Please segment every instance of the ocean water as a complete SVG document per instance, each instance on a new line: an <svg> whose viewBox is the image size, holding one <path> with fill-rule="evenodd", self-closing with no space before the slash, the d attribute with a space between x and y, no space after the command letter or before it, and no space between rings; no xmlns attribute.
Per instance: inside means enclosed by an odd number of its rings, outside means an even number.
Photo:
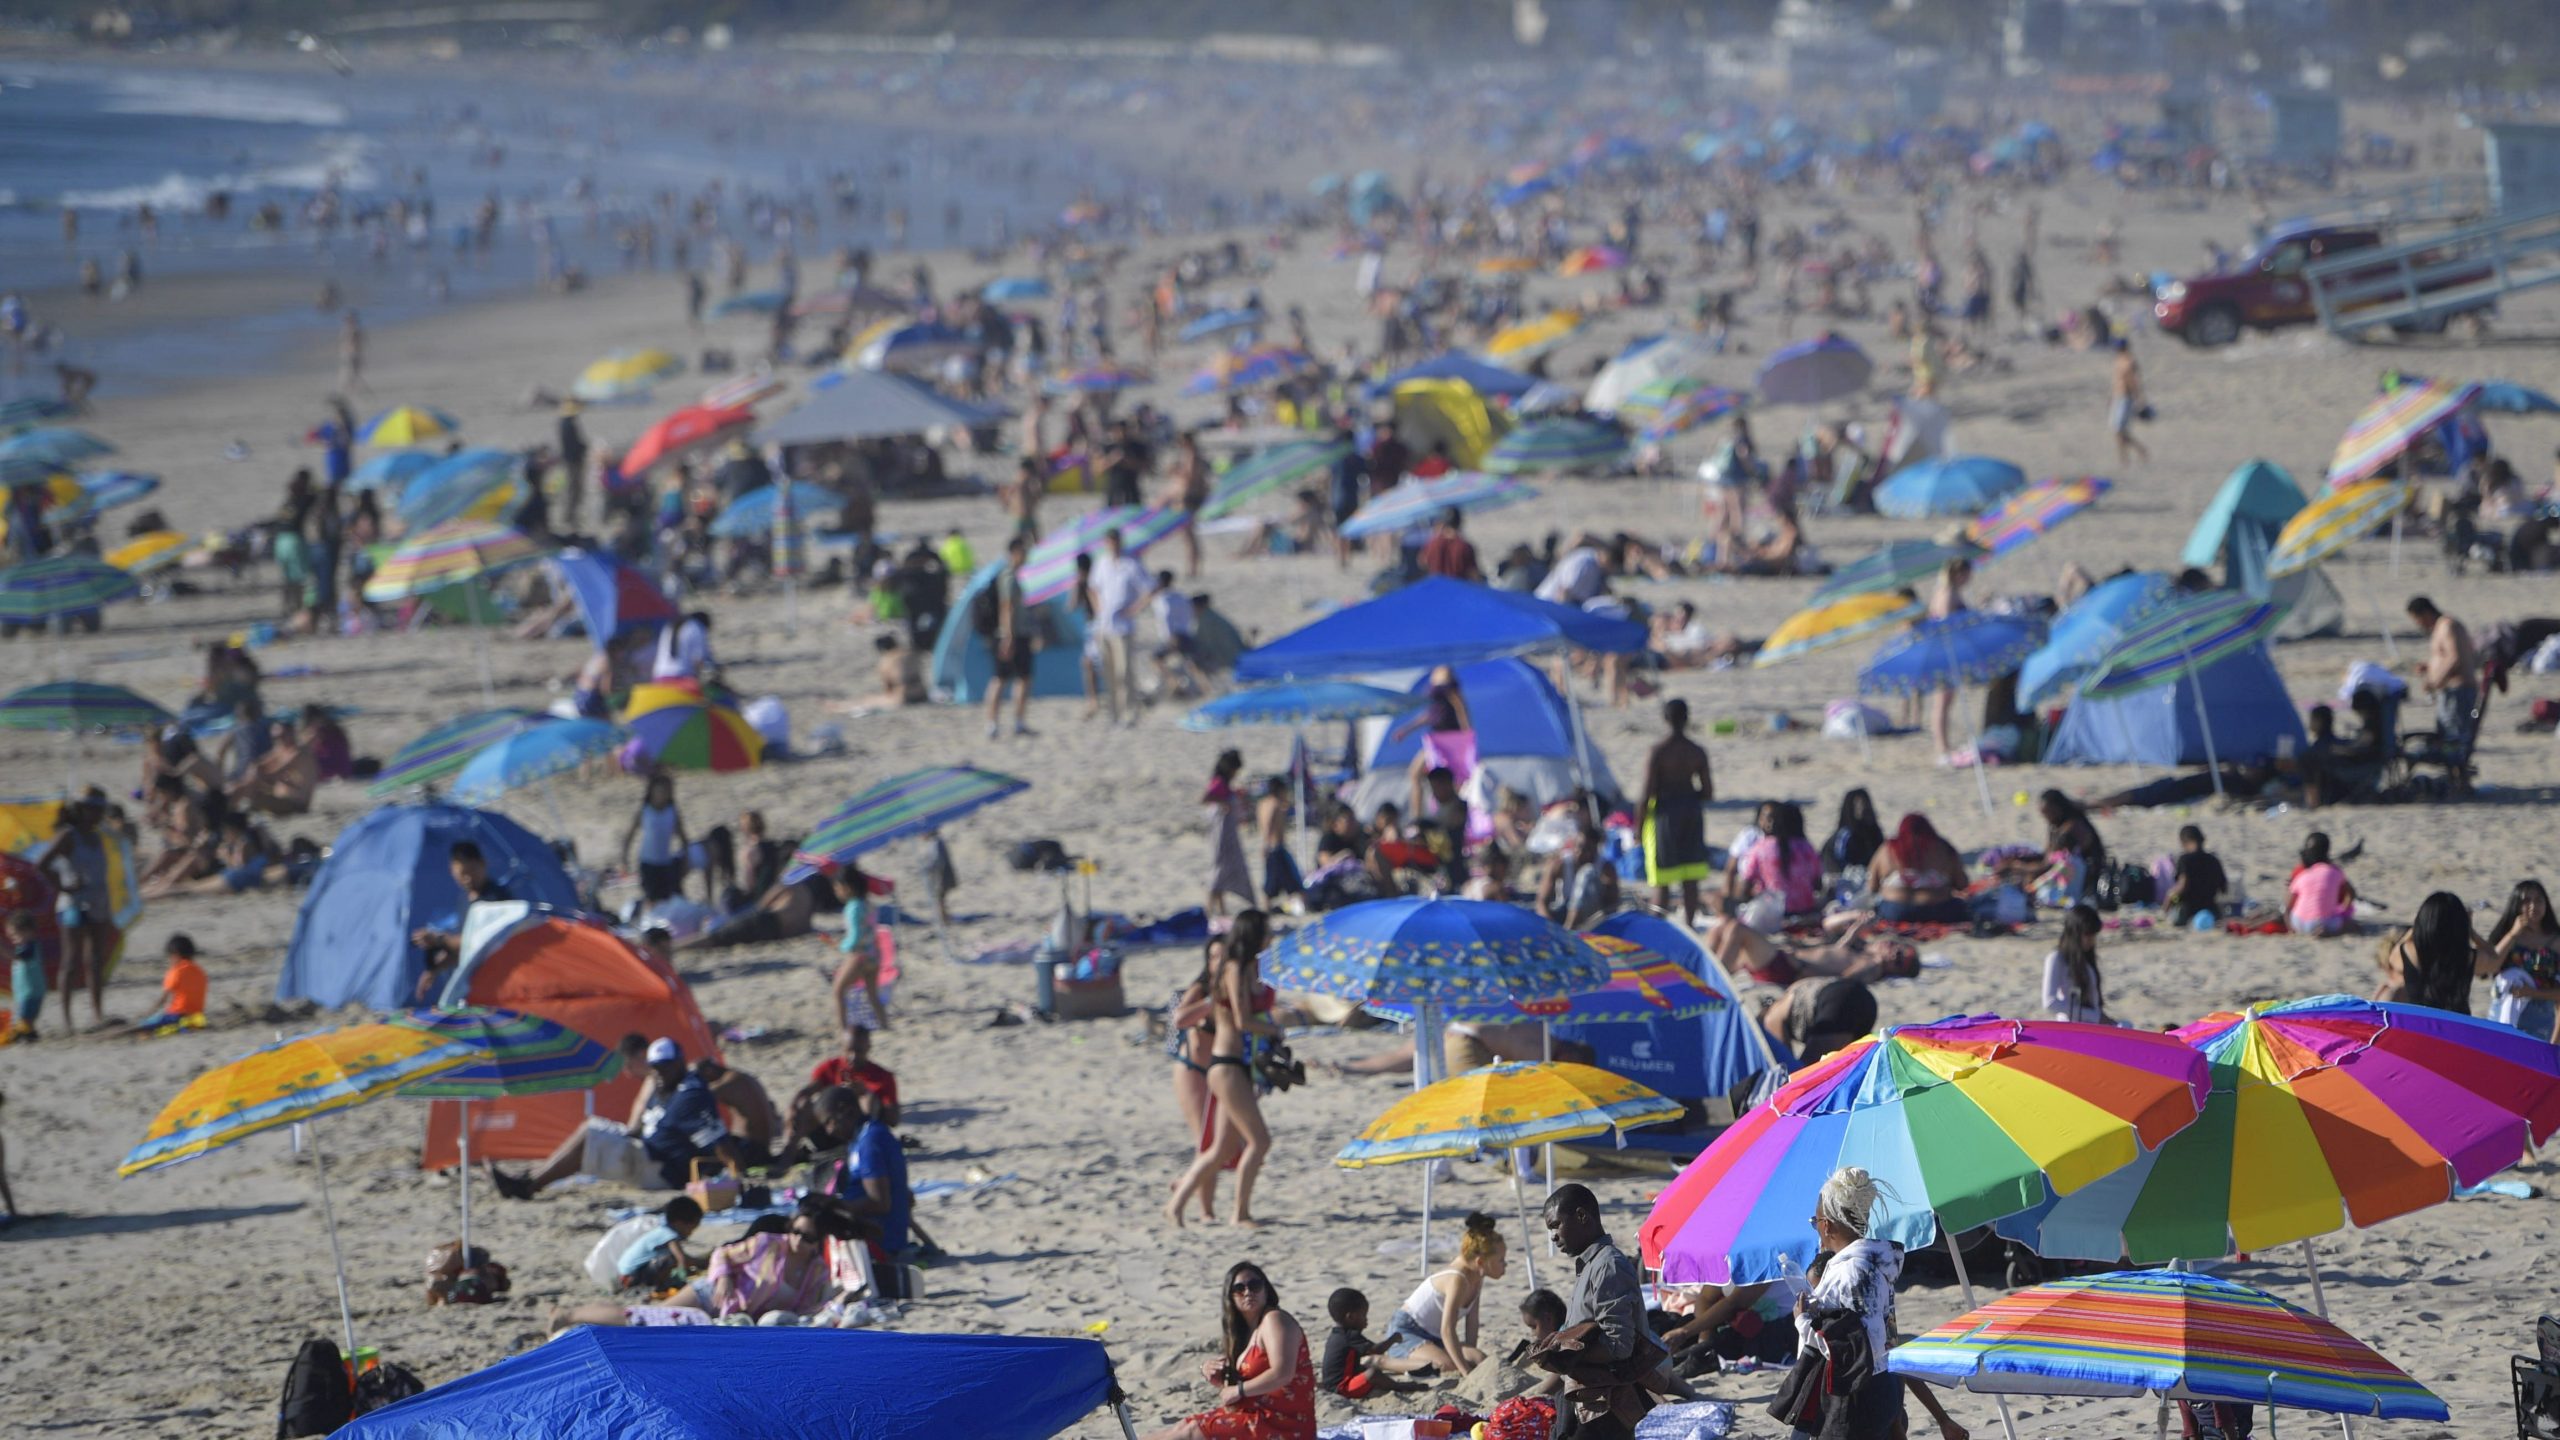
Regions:
<svg viewBox="0 0 2560 1440"><path fill-rule="evenodd" d="M806 275L830 274L825 257L841 244L866 244L887 253L886 213L902 207L914 246L985 245L1001 231L1033 227L1081 194L1149 194L1196 207L1208 192L1160 169L1123 166L1061 140L1010 146L939 133L924 114L910 127L862 127L792 107L791 97L823 79L789 72L705 74L701 97L634 97L569 73L539 83L474 81L447 68L254 73L0 59L0 289L34 293L74 285L82 258L95 259L110 279L127 249L138 255L146 284L114 326L85 325L79 302L36 317L64 330L64 353L101 371L104 393L150 388L252 364L335 325L306 298L243 316L147 323L152 279L230 269L309 278L311 298L334 280L375 326L444 305L522 292L541 281L537 230L563 261L601 276L621 269L616 219L659 214L659 263L671 259L662 196L684 202L716 181L727 197L721 225L759 264L772 256L772 240L751 234L739 196L754 193L815 199L821 232L795 238ZM398 203L432 206L432 224L379 241L357 221ZM486 253L461 245L456 232L485 199L498 202L503 216ZM831 206L827 177L847 174L863 205L850 219ZM282 230L253 230L249 215L271 201L289 217ZM341 222L325 228L305 219L326 196ZM202 207L218 191L231 200L228 219L208 220ZM156 237L138 222L141 206L156 211ZM78 216L77 239L65 244L64 213ZM37 383L0 376L0 394ZM704 237L694 237L694 264L708 263Z"/></svg>

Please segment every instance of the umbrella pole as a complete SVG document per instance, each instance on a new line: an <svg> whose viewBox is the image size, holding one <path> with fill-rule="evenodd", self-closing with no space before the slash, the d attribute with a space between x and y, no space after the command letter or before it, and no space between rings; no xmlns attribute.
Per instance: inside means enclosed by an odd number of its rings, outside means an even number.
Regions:
<svg viewBox="0 0 2560 1440"><path fill-rule="evenodd" d="M1974 750L1974 762L1972 768L1977 784L1979 803L1987 819L1995 813L1980 742L1982 733L1979 714L1975 714L1970 724ZM1957 662L1951 639L1942 642L1950 664L1950 678L1952 682ZM1951 683L1947 688L1960 697L1961 687Z"/></svg>
<svg viewBox="0 0 2560 1440"><path fill-rule="evenodd" d="M1514 1165L1512 1169L1512 1181L1515 1194L1515 1201L1523 1227L1524 1245L1521 1254L1527 1274L1527 1282L1532 1291L1538 1288L1534 1257L1536 1246L1536 1236L1530 1222L1525 1196L1518 1167Z"/></svg>
<svg viewBox="0 0 2560 1440"><path fill-rule="evenodd" d="M2155 1440L2166 1440L2168 1432L2168 1420L2170 1408L2170 1401L2164 1390L2159 1397L2155 1430Z"/></svg>
<svg viewBox="0 0 2560 1440"><path fill-rule="evenodd" d="M1126 1400L1113 1402L1112 1408L1124 1433L1125 1440L1139 1440Z"/></svg>
<svg viewBox="0 0 2560 1440"><path fill-rule="evenodd" d="M1551 1142L1540 1146L1545 1194L1552 1196L1554 1189L1553 1144ZM1542 1046L1542 1062L1553 1063L1553 1049L1552 1020L1541 1020Z"/></svg>
<svg viewBox="0 0 2560 1440"><path fill-rule="evenodd" d="M478 606L479 589L476 577L464 582L471 627L473 631L481 676L485 705L494 709L494 678L487 637Z"/></svg>
<svg viewBox="0 0 2560 1440"><path fill-rule="evenodd" d="M2327 1316L2324 1288L2320 1279L2316 1249L2312 1240L2306 1236L2301 1243L2312 1292L2315 1313L2325 1320ZM2354 1430L2351 1417L2341 1412L2339 1417L2342 1433L2346 1440L2354 1440ZM2271 1416L2274 1406L2271 1398L2270 1405ZM2269 1431L2272 1437L2272 1423Z"/></svg>
<svg viewBox="0 0 2560 1440"><path fill-rule="evenodd" d="M461 1262L465 1269L470 1268L470 1127L469 1100L464 1098L460 1102L459 1152L461 1235Z"/></svg>
<svg viewBox="0 0 2560 1440"><path fill-rule="evenodd" d="M317 1121L306 1121L314 1160L332 1257L346 1356L352 1365L356 1347L348 1289L342 1251L327 1177L325 1153L317 1137Z"/></svg>
<svg viewBox="0 0 2560 1440"><path fill-rule="evenodd" d="M1967 1312L1976 1308L1975 1292L1961 1250L1958 1246L1954 1232L1941 1225L1941 1234L1961 1287ZM2003 1395L1993 1396L2006 1440L2018 1440L2017 1432Z"/></svg>
<svg viewBox="0 0 2560 1440"><path fill-rule="evenodd" d="M1432 1052L1437 1036L1437 1028L1429 1001L1421 1001L1415 1005L1414 1034L1414 1079L1417 1092L1427 1087L1432 1081L1435 1068ZM1429 1239L1432 1219L1434 1178L1438 1161L1424 1160L1420 1257L1421 1274L1427 1279L1430 1273Z"/></svg>
<svg viewBox="0 0 2560 1440"><path fill-rule="evenodd" d="M2392 522L2390 560L2390 575L2395 582L2399 579L2401 568L2401 555L2404 505L2403 509L2393 511Z"/></svg>
<svg viewBox="0 0 2560 1440"><path fill-rule="evenodd" d="M2188 683L2197 713L2217 799L2225 798L2225 791L2210 721L2193 664L2191 650L2182 651Z"/></svg>
<svg viewBox="0 0 2560 1440"><path fill-rule="evenodd" d="M1571 726L1571 743L1574 747L1573 766L1587 818L1596 822L1601 818L1596 809L1596 798L1592 794L1593 778L1587 762L1587 741L1582 710L1573 678L1569 652L1558 655L1559 674L1568 703Z"/></svg>

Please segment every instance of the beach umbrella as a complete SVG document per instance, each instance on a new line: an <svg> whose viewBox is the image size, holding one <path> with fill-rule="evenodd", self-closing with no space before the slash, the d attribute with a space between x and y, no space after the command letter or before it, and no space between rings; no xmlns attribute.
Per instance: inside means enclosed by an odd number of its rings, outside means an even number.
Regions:
<svg viewBox="0 0 2560 1440"><path fill-rule="evenodd" d="M712 318L724 318L738 314L771 315L781 312L792 299L791 292L777 287L745 292L724 298L711 308Z"/></svg>
<svg viewBox="0 0 2560 1440"><path fill-rule="evenodd" d="M66 473L66 467L53 461L34 455L10 455L0 452L0 490L14 490L20 487L42 485L50 489L57 480L76 488L76 481Z"/></svg>
<svg viewBox="0 0 2560 1440"><path fill-rule="evenodd" d="M423 450L390 450L370 457L352 471L346 487L355 490L396 489L404 491L410 481L441 463L447 457Z"/></svg>
<svg viewBox="0 0 2560 1440"><path fill-rule="evenodd" d="M84 461L115 453L116 447L91 433L71 427L37 427L0 440L0 460L30 460L55 468L68 468Z"/></svg>
<svg viewBox="0 0 2560 1440"><path fill-rule="evenodd" d="M553 716L520 709L489 709L465 714L430 728L392 753L368 787L368 794L378 800L402 789L432 784L459 771L474 755L496 741L530 727L553 723Z"/></svg>
<svg viewBox="0 0 2560 1440"><path fill-rule="evenodd" d="M707 697L692 683L649 682L633 686L620 719L649 763L666 767L728 773L760 765L764 745L762 737L732 706Z"/></svg>
<svg viewBox="0 0 2560 1440"><path fill-rule="evenodd" d="M1339 530L1345 539L1359 539L1373 534L1397 532L1434 521L1442 512L1453 509L1463 512L1490 510L1534 499L1539 492L1533 487L1504 477L1479 472L1453 471L1431 479L1410 477L1364 503Z"/></svg>
<svg viewBox="0 0 2560 1440"><path fill-rule="evenodd" d="M964 332L939 323L913 322L894 327L859 346L853 357L861 369L874 370L932 368L953 357L970 354L979 348L979 342Z"/></svg>
<svg viewBox="0 0 2560 1440"><path fill-rule="evenodd" d="M1204 732L1238 726L1267 724L1297 726L1403 714L1415 708L1417 699L1411 693L1357 682L1325 680L1283 683L1233 690L1192 710L1183 720L1183 729Z"/></svg>
<svg viewBox="0 0 2560 1440"><path fill-rule="evenodd" d="M2099 477L2054 478L2038 481L2014 493L1984 512L1966 528L1966 537L1995 557L2032 541L2093 504L2112 488L2112 481Z"/></svg>
<svg viewBox="0 0 2560 1440"><path fill-rule="evenodd" d="M513 451L480 446L455 453L412 475L403 485L395 509L412 534L456 520L494 521L513 511L526 497L522 458Z"/></svg>
<svg viewBox="0 0 2560 1440"><path fill-rule="evenodd" d="M1961 1016L1871 1034L1799 1072L1717 1138L1660 1193L1638 1233L1642 1259L1671 1284L1757 1284L1778 1279L1790 1263L1799 1275L1814 1260L1815 1238L1806 1222L1824 1181L1844 1164L1862 1166L1899 1197L1872 1224L1871 1235L1915 1248L2001 1218L2060 1194L2069 1196L2134 1162L2194 1121L2208 1094L2205 1056L2170 1035L2100 1025Z"/></svg>
<svg viewBox="0 0 2560 1440"><path fill-rule="evenodd" d="M58 400L46 397L30 396L0 402L0 431L12 431L34 426L42 421L66 416L71 413L69 407Z"/></svg>
<svg viewBox="0 0 2560 1440"><path fill-rule="evenodd" d="M1762 365L1755 383L1765 403L1818 406L1855 395L1865 388L1874 371L1873 362L1856 344L1835 334L1828 333L1781 349Z"/></svg>
<svg viewBox="0 0 2560 1440"><path fill-rule="evenodd" d="M796 317L829 316L859 316L904 317L916 309L913 297L874 286L865 285L851 288L831 288L794 300L789 311Z"/></svg>
<svg viewBox="0 0 2560 1440"><path fill-rule="evenodd" d="M1045 381L1043 388L1051 394L1111 394L1127 388L1152 383L1152 376L1146 371L1110 361L1100 361Z"/></svg>
<svg viewBox="0 0 2560 1440"><path fill-rule="evenodd" d="M1217 308L1206 312L1186 323L1178 333L1178 340L1187 343L1235 332L1254 332L1267 323L1268 316L1258 307Z"/></svg>
<svg viewBox="0 0 2560 1440"><path fill-rule="evenodd" d="M590 719L559 719L506 734L484 746L455 773L450 789L453 800L468 806L487 807L511 791L579 767L618 748L628 738L617 726Z"/></svg>
<svg viewBox="0 0 2560 1440"><path fill-rule="evenodd" d="M1605 245L1587 245L1569 252L1556 268L1559 275L1568 277L1608 271L1623 268L1627 262L1627 255L1616 247Z"/></svg>
<svg viewBox="0 0 2560 1440"><path fill-rule="evenodd" d="M1966 609L1943 619L1922 619L1885 643L1859 672L1861 693L1897 695L1922 694L1941 689L1988 683L2014 670L2045 640L2045 624L2040 618Z"/></svg>
<svg viewBox="0 0 2560 1440"><path fill-rule="evenodd" d="M1582 326L1583 318L1578 311L1556 310L1512 325L1497 332L1485 341L1478 352L1483 359L1498 365L1512 365L1527 362L1570 339Z"/></svg>
<svg viewBox="0 0 2560 1440"><path fill-rule="evenodd" d="M1457 1074L1411 1093L1379 1115L1334 1160L1345 1169L1451 1158L1478 1158L1489 1152L1531 1148L1680 1119L1687 1107L1642 1085L1591 1065L1551 1062L1498 1064ZM1539 1240L1531 1226L1519 1166L1508 1168L1523 1229L1522 1257L1531 1289L1536 1288L1535 1254ZM1423 1266L1428 1271L1429 1199L1425 1198Z"/></svg>
<svg viewBox="0 0 2560 1440"><path fill-rule="evenodd" d="M2177 599L2128 628L2080 680L2079 693L2088 699L2114 699L2183 678L2190 681L2222 658L2263 644L2281 625L2293 606L2290 598L2252 595L2242 591L2216 590ZM2217 796L2223 789L2214 736L2201 685L2190 686Z"/></svg>
<svg viewBox="0 0 2560 1440"><path fill-rule="evenodd" d="M760 364L756 369L717 382L705 388L698 403L716 409L749 406L784 392L789 385Z"/></svg>
<svg viewBox="0 0 2560 1440"><path fill-rule="evenodd" d="M280 1040L197 1077L160 1111L118 1169L120 1177L188 1160L281 1126L306 1122L374 1100L412 1082L457 1068L472 1059L471 1047L407 1026L369 1022ZM337 1283L346 1355L355 1352L354 1328L322 1148L315 1123L309 1132Z"/></svg>
<svg viewBox="0 0 2560 1440"><path fill-rule="evenodd" d="M919 436L938 430L961 431L993 425L1004 417L1002 410L951 399L915 377L877 371L837 369L822 373L812 384L814 395L793 410L756 428L757 444L790 446L834 443L876 438Z"/></svg>
<svg viewBox="0 0 2560 1440"><path fill-rule="evenodd" d="M1446 1019L1501 1022L1530 1020L1581 1025L1692 1018L1731 1006L1733 1001L1696 973L1638 943L1595 931L1584 931L1580 937L1603 955L1610 965L1609 980L1597 987L1547 999L1459 1003L1434 1008ZM1413 1007L1375 1000L1361 1006L1375 1016L1408 1024L1414 1019Z"/></svg>
<svg viewBox="0 0 2560 1440"><path fill-rule="evenodd" d="M1036 559L1027 559L1019 573L1025 604L1039 605L1071 592L1075 581L1074 560L1077 554L1100 551L1113 528L1121 537L1125 555L1135 556L1191 523L1191 514L1178 507L1146 507L1120 514L1111 527L1086 533L1073 547Z"/></svg>
<svg viewBox="0 0 2560 1440"><path fill-rule="evenodd" d="M1608 983L1610 963L1589 941L1519 906L1455 899L1401 898L1366 902L1327 913L1277 940L1261 960L1265 978L1277 988L1326 995L1362 1004L1374 1001L1432 1010L1441 1005L1498 1004L1552 999Z"/></svg>
<svg viewBox="0 0 2560 1440"><path fill-rule="evenodd" d="M1476 262L1473 268L1477 274L1487 276L1523 275L1536 273L1540 267L1534 258L1514 255L1489 257Z"/></svg>
<svg viewBox="0 0 2560 1440"><path fill-rule="evenodd" d="M160 476L124 471L95 471L82 473L78 478L81 495L64 508L67 518L90 519L107 510L142 500L157 492L161 486Z"/></svg>
<svg viewBox="0 0 2560 1440"><path fill-rule="evenodd" d="M774 485L765 485L748 492L729 502L711 522L711 534L722 539L769 534L774 529L775 513L783 493ZM804 519L820 515L835 515L843 509L846 500L839 492L811 482L794 480L787 482L793 512Z"/></svg>
<svg viewBox="0 0 2560 1440"><path fill-rule="evenodd" d="M1205 520L1222 519L1263 496L1298 484L1330 469L1351 453L1351 446L1343 440L1308 440L1283 442L1237 464L1219 476L1199 515Z"/></svg>
<svg viewBox="0 0 2560 1440"><path fill-rule="evenodd" d="M1968 514L1984 509L2025 486L2026 478L2020 467L1991 457L1964 455L1924 460L1896 471L1873 492L1877 512L1894 518L1913 519Z"/></svg>
<svg viewBox="0 0 2560 1440"><path fill-rule="evenodd" d="M1572 471L1612 466L1625 458L1629 446L1625 433L1613 424L1576 417L1557 417L1530 421L1505 435L1483 459L1484 470L1505 475L1545 471Z"/></svg>
<svg viewBox="0 0 2560 1440"><path fill-rule="evenodd" d="M1904 540L1892 542L1838 569L1811 596L1809 604L1818 606L1855 595L1892 591L1913 586L1938 574L1950 560L1962 559L1977 563L1987 557L1980 548L1964 541Z"/></svg>
<svg viewBox="0 0 2560 1440"><path fill-rule="evenodd" d="M413 1010L391 1022L469 1048L468 1063L402 1086L399 1094L409 1100L452 1100L460 1102L459 1148L461 1243L466 1258L470 1250L470 1102L595 1088L617 1077L623 1065L621 1053L555 1021L506 1009L466 1007L448 1010Z"/></svg>
<svg viewBox="0 0 2560 1440"><path fill-rule="evenodd" d="M1892 1348L1886 1369L1974 1393L2064 1396L2157 1396L2163 1430L2173 1400L2222 1401L2390 1419L2448 1419L2447 1405L2388 1360L2328 1321L2236 1281L2174 1270L2145 1270L2061 1280L2010 1293Z"/></svg>
<svg viewBox="0 0 2560 1440"><path fill-rule="evenodd" d="M643 398L657 382L680 373L684 362L666 350L650 347L615 352L589 364L572 384L572 395L581 400L602 403Z"/></svg>
<svg viewBox="0 0 2560 1440"><path fill-rule="evenodd" d="M2182 597L2171 578L2154 573L2131 573L2102 581L2057 617L2049 628L2046 643L2021 665L2017 702L2024 708L2041 704L2082 678L2129 629Z"/></svg>
<svg viewBox="0 0 2560 1440"><path fill-rule="evenodd" d="M420 446L451 437L460 431L460 422L448 413L428 407L400 404L380 412L358 427L356 442L367 446L390 449Z"/></svg>
<svg viewBox="0 0 2560 1440"><path fill-rule="evenodd" d="M919 769L867 788L822 822L801 841L785 880L794 884L883 846L949 825L977 810L1029 789L1028 781L970 766Z"/></svg>
<svg viewBox="0 0 2560 1440"><path fill-rule="evenodd" d="M1683 381L1703 385L1702 374L1719 356L1703 337L1692 332L1676 332L1639 341L1613 359L1593 378L1583 397L1588 408L1599 413L1614 413L1637 403L1652 389L1656 397L1650 403L1656 410L1671 397L1655 387L1667 387Z"/></svg>
<svg viewBox="0 0 2560 1440"><path fill-rule="evenodd" d="M2381 527L2406 508L2414 488L2403 482L2367 481L2332 490L2295 514L2282 528L2266 560L2269 577L2278 578L2310 568Z"/></svg>
<svg viewBox="0 0 2560 1440"><path fill-rule="evenodd" d="M1640 423L1639 437L1647 443L1656 444L1743 407L1748 397L1743 392L1701 383L1681 381L1650 387L1631 398L1621 413L1632 413ZM1677 387L1666 402L1654 409L1639 408L1648 395L1666 387Z"/></svg>
<svg viewBox="0 0 2560 1440"><path fill-rule="evenodd" d="M2543 391L2508 381L2490 381L2479 384L2473 402L2475 408L2482 411L2520 415L2560 413L2560 400Z"/></svg>
<svg viewBox="0 0 2560 1440"><path fill-rule="evenodd" d="M2339 442L2325 477L2333 491L2366 479L2390 465L2413 441L2475 400L2479 386L2438 381L2406 384L2373 400L2359 415Z"/></svg>
<svg viewBox="0 0 2560 1440"><path fill-rule="evenodd" d="M982 286L981 295L988 301L998 303L1015 303L1047 299L1052 295L1052 288L1046 279L1035 276L1001 277Z"/></svg>
<svg viewBox="0 0 2560 1440"><path fill-rule="evenodd" d="M1284 345L1268 344L1220 355L1187 381L1183 393L1194 397L1222 390L1243 389L1282 383L1314 371L1319 365L1308 353Z"/></svg>
<svg viewBox="0 0 2560 1440"><path fill-rule="evenodd" d="M659 464L720 441L755 425L755 411L743 405L730 406L692 405L678 409L649 427L621 456L620 465L625 476L636 476Z"/></svg>
<svg viewBox="0 0 2560 1440"><path fill-rule="evenodd" d="M33 627L98 609L108 603L135 598L141 591L134 575L101 559L68 553L0 570L0 622Z"/></svg>
<svg viewBox="0 0 2560 1440"><path fill-rule="evenodd" d="M137 576L151 574L180 562L193 542L183 532L160 530L145 533L104 553L103 557L109 564Z"/></svg>
<svg viewBox="0 0 2560 1440"><path fill-rule="evenodd" d="M577 607L591 643L601 651L623 635L640 630L653 630L678 618L678 609L647 573L607 552L571 547L551 557L559 578Z"/></svg>
<svg viewBox="0 0 2560 1440"><path fill-rule="evenodd" d="M145 697L121 686L83 681L53 681L25 687L0 698L0 729L27 731L144 731L175 723L176 717Z"/></svg>
<svg viewBox="0 0 2560 1440"><path fill-rule="evenodd" d="M2197 1049L2210 1066L2211 1094L2197 1123L2123 1170L2083 1190L2000 1219L1999 1232L2049 1257L2152 1263L2270 1250L2309 1241L2350 1226L2367 1227L2449 1200L2459 1188L2483 1182L2560 1129L2560 1049L2502 1024L2424 1007L2328 995L2213 1014L2171 1033Z"/></svg>
<svg viewBox="0 0 2560 1440"><path fill-rule="evenodd" d="M1791 616L1770 634L1754 657L1754 668L1765 668L1840 645L1903 628L1923 613L1922 603L1897 591L1863 593L1804 609Z"/></svg>
<svg viewBox="0 0 2560 1440"><path fill-rule="evenodd" d="M378 604L425 596L449 586L464 585L483 683L484 701L494 701L494 678L479 610L480 586L467 584L541 556L547 546L520 532L492 521L465 518L446 521L407 538L383 560L361 590L364 600Z"/></svg>

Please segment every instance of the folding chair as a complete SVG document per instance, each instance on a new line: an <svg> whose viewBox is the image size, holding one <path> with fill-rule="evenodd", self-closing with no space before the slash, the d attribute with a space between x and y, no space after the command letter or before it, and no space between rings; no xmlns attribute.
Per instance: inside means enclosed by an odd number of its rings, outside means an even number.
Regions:
<svg viewBox="0 0 2560 1440"><path fill-rule="evenodd" d="M2510 1357L2517 1440L2552 1440L2560 1435L2560 1366L2520 1356Z"/></svg>
<svg viewBox="0 0 2560 1440"><path fill-rule="evenodd" d="M2397 766L2401 782L2410 788L2455 797L2469 794L2476 778L2473 756L2488 705L2488 688L2482 687L2469 717L2467 736L2456 737L2437 730L2402 731L2398 738ZM2441 771L2441 779L2428 778L2426 771Z"/></svg>

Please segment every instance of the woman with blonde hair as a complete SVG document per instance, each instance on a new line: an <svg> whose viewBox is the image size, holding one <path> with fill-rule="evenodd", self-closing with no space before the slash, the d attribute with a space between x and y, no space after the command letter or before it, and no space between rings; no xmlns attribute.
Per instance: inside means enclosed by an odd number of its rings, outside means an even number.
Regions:
<svg viewBox="0 0 2560 1440"><path fill-rule="evenodd" d="M1482 1362L1485 1352L1477 1346L1483 1282L1504 1277L1507 1267L1507 1247L1492 1216L1476 1212L1466 1218L1458 1259L1452 1267L1429 1275L1399 1306L1388 1325L1387 1342L1390 1357L1424 1362L1448 1375L1466 1375Z"/></svg>

